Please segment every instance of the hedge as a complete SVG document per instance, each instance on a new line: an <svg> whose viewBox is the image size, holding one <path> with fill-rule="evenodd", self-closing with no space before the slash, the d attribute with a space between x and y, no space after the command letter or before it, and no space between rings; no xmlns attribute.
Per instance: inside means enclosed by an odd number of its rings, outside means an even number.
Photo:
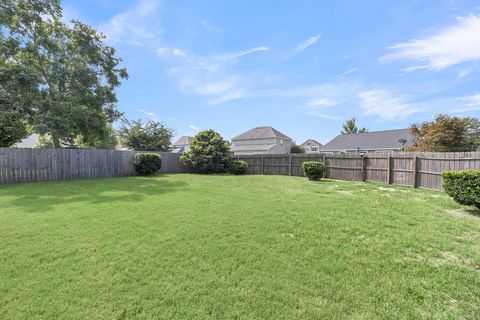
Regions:
<svg viewBox="0 0 480 320"><path fill-rule="evenodd" d="M322 178L324 174L326 168L324 163L318 162L308 161L310 162L304 162L302 165L302 170L305 176L309 178L309 180L318 180Z"/></svg>
<svg viewBox="0 0 480 320"><path fill-rule="evenodd" d="M446 171L442 173L444 191L460 204L474 206L480 209L480 170L464 170L460 171Z"/></svg>
<svg viewBox="0 0 480 320"><path fill-rule="evenodd" d="M246 161L240 160L232 160L229 165L229 166L228 170L230 174L241 175L246 173L248 168L248 164Z"/></svg>
<svg viewBox="0 0 480 320"><path fill-rule="evenodd" d="M157 171L161 169L161 165L162 163L161 158L159 154L151 153L137 153L134 157L134 164L135 170L137 174L146 176L147 175L154 175Z"/></svg>

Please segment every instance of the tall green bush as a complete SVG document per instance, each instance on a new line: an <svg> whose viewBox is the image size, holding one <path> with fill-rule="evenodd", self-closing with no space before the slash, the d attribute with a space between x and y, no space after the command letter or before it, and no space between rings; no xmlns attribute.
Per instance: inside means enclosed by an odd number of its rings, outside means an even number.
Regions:
<svg viewBox="0 0 480 320"><path fill-rule="evenodd" d="M230 144L220 136L222 135L210 129L198 133L193 139L190 145L190 150L187 152L181 155L180 159L186 167L197 173L223 173L228 172L229 165L231 160Z"/></svg>
<svg viewBox="0 0 480 320"><path fill-rule="evenodd" d="M474 206L480 209L480 170L465 170L461 171L446 171L442 173L444 191L460 204Z"/></svg>
<svg viewBox="0 0 480 320"><path fill-rule="evenodd" d="M139 153L134 155L134 166L137 174L146 176L147 175L154 175L157 171L161 169L161 165L162 163L161 158L159 154L149 153Z"/></svg>
<svg viewBox="0 0 480 320"><path fill-rule="evenodd" d="M322 178L325 171L325 164L320 162L308 161L310 162L304 162L302 165L302 170L305 176L309 178L309 180L318 180Z"/></svg>

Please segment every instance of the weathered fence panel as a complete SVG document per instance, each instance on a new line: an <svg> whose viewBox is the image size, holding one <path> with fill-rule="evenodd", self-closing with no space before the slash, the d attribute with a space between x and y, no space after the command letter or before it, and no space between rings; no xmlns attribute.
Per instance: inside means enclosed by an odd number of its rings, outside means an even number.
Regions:
<svg viewBox="0 0 480 320"><path fill-rule="evenodd" d="M438 190L442 189L441 173L446 170L480 169L480 152L462 152L460 153L374 153L362 155L358 154L303 154L281 155L262 155L240 156L235 158L246 161L249 165L247 173L252 174L273 174L303 176L301 168L302 163L306 161L315 161L326 162L326 177L341 180L358 180L410 186Z"/></svg>
<svg viewBox="0 0 480 320"><path fill-rule="evenodd" d="M99 150L91 149L33 149L11 148L0 148L0 184L7 184L25 182L74 179L108 177L127 176L131 176L135 175L133 161L136 151ZM158 152L162 158L162 164L161 173L173 173L188 172L179 160L179 154L164 152Z"/></svg>

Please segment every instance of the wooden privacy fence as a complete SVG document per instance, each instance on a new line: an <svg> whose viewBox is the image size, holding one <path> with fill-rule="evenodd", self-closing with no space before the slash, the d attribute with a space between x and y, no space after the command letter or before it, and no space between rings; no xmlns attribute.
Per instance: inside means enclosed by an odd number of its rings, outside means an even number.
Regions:
<svg viewBox="0 0 480 320"><path fill-rule="evenodd" d="M54 180L126 176L132 176L136 175L133 164L134 154L140 152L132 151L102 150L88 149L33 149L11 148L0 148L0 184ZM187 171L179 160L179 154L164 152L154 152L161 155L162 159L162 164L161 173L178 173Z"/></svg>
<svg viewBox="0 0 480 320"><path fill-rule="evenodd" d="M269 174L303 176L301 168L302 163L306 161L317 161L324 162L327 168L325 176L332 179L368 181L411 186L438 190L442 189L441 173L446 170L480 169L480 152L465 153L413 153L367 154L363 156L356 154L303 154L281 155L255 155L234 157L246 161L249 165L247 173L254 174ZM98 150L92 149L38 149L0 148L0 184L7 184L21 182L126 176L135 176L133 161L136 151ZM177 173L188 172L179 159L179 154L164 152L156 152L162 156L162 166L161 173Z"/></svg>
<svg viewBox="0 0 480 320"><path fill-rule="evenodd" d="M441 173L446 170L480 169L480 152L463 152L461 153L417 153L367 154L363 155L357 154L302 154L280 155L262 155L240 156L235 158L246 161L249 165L247 173L256 174L270 174L302 176L301 164L306 161L320 161L326 164L325 178L378 182L438 190L442 189Z"/></svg>

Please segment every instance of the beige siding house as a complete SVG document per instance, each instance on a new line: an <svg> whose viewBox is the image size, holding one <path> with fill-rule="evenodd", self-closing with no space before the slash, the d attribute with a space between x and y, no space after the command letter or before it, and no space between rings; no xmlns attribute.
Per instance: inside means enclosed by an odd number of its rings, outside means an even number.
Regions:
<svg viewBox="0 0 480 320"><path fill-rule="evenodd" d="M173 146L173 152L176 153L181 153L188 152L190 149L190 144L193 139L193 137L189 136L181 136Z"/></svg>
<svg viewBox="0 0 480 320"><path fill-rule="evenodd" d="M308 139L303 143L299 146L302 147L306 154L307 153L319 153L322 146L322 144L317 141L313 139Z"/></svg>
<svg viewBox="0 0 480 320"><path fill-rule="evenodd" d="M291 149L292 139L272 127L267 126L263 127L257 127L243 133L232 139L232 144L231 149L234 153L234 155L243 155L266 154L289 154Z"/></svg>

